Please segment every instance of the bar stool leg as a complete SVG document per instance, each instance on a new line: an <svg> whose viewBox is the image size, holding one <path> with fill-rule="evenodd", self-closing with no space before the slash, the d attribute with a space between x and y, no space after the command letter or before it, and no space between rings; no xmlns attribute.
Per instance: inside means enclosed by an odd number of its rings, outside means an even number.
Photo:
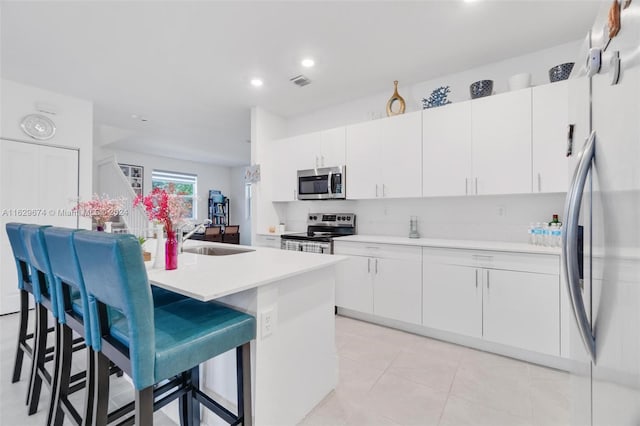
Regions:
<svg viewBox="0 0 640 426"><path fill-rule="evenodd" d="M82 426L89 426L93 425L94 411L94 407L96 402L95 393L96 395L95 384L95 378L97 373L96 364L96 357L95 352L91 347L87 346L86 351L87 362L86 379L86 383L85 404L84 406L85 410L82 423Z"/></svg>
<svg viewBox="0 0 640 426"><path fill-rule="evenodd" d="M109 387L109 369L110 361L101 351L94 351L94 366L93 385L94 391L93 418L95 426L106 426L108 422L108 409Z"/></svg>
<svg viewBox="0 0 640 426"><path fill-rule="evenodd" d="M46 425L52 425L58 401L59 401L59 383L61 376L60 377L61 372L59 371L62 365L63 359L63 345L64 341L63 334L63 325L56 321L55 328L55 342L53 363L54 361L53 374L51 384L51 394L49 408Z"/></svg>
<svg viewBox="0 0 640 426"><path fill-rule="evenodd" d="M136 390L135 401L135 424L139 426L152 426L153 424L154 400L153 393L153 386L150 386L141 390Z"/></svg>
<svg viewBox="0 0 640 426"><path fill-rule="evenodd" d="M47 309L41 304L37 304L35 312L36 316L36 327L34 335L34 340L30 382L27 396L28 414L33 415L37 410L42 384L42 378L40 375L39 370L44 368L46 349L46 344L48 325Z"/></svg>
<svg viewBox="0 0 640 426"><path fill-rule="evenodd" d="M180 397L179 404L180 422L181 426L196 426L200 424L200 412L199 403L196 397L196 391L199 387L199 365L186 372L182 373L183 380L188 390L184 395Z"/></svg>
<svg viewBox="0 0 640 426"><path fill-rule="evenodd" d="M14 369L12 377L12 383L15 383L20 380L27 336L28 324L28 313L29 303L28 292L25 290L20 290L20 318L17 347Z"/></svg>
<svg viewBox="0 0 640 426"><path fill-rule="evenodd" d="M238 417L241 417L243 426L252 426L252 411L251 388L251 364L250 341L236 348L237 361L237 379Z"/></svg>

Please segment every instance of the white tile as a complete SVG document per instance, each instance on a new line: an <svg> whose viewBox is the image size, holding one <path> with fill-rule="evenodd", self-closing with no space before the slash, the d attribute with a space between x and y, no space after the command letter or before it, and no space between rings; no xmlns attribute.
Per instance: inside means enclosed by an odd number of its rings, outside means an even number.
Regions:
<svg viewBox="0 0 640 426"><path fill-rule="evenodd" d="M399 353L401 349L394 345L388 344L378 339L361 337L353 335L342 347L338 349L339 356L359 362L368 367L374 369L383 370L387 368Z"/></svg>
<svg viewBox="0 0 640 426"><path fill-rule="evenodd" d="M454 396L450 396L447 402L439 425L442 426L527 426L532 425L531 421L527 418L515 416L505 411L493 409L484 405L471 402Z"/></svg>
<svg viewBox="0 0 640 426"><path fill-rule="evenodd" d="M437 425L443 410L447 397L447 392L438 392L430 388L405 379L387 372L380 379L365 397L361 405L369 411L392 420L402 425Z"/></svg>
<svg viewBox="0 0 640 426"><path fill-rule="evenodd" d="M458 368L459 361L452 359L435 355L428 352L402 351L391 364L387 371L393 374L406 379L426 386L440 392L449 392Z"/></svg>

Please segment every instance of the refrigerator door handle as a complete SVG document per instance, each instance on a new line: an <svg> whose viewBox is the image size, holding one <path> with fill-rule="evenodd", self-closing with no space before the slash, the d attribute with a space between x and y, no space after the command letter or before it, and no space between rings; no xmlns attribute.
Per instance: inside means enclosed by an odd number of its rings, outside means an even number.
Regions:
<svg viewBox="0 0 640 426"><path fill-rule="evenodd" d="M584 305L579 274L578 255L578 236L580 208L588 173L592 166L595 155L595 144L596 136L594 130L584 145L578 165L575 170L566 198L564 212L566 229L562 237L562 259L563 273L570 298L572 310L584 345L592 361L596 362L595 338L592 332L590 322Z"/></svg>

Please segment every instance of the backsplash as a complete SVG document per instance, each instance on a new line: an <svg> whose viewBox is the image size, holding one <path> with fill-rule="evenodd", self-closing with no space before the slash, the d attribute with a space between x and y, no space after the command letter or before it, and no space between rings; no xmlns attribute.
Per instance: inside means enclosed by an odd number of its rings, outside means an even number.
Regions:
<svg viewBox="0 0 640 426"><path fill-rule="evenodd" d="M528 242L527 228L530 222L550 221L553 214L559 214L561 222L565 196L562 192L552 194L531 194L500 196L474 196L433 198L342 201L301 201L285 203L275 203L281 220L285 223L287 231L306 231L306 215L310 212L334 212L355 213L357 217L357 234L363 234L397 236L408 236L410 216L418 216L418 231L423 238L464 239L515 242Z"/></svg>

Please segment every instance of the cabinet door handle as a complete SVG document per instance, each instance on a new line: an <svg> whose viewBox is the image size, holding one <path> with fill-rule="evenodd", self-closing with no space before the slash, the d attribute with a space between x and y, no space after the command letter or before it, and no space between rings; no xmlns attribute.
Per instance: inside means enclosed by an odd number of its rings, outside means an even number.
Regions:
<svg viewBox="0 0 640 426"><path fill-rule="evenodd" d="M386 187L385 189L385 184L382 184L382 196L384 197L386 196L385 191Z"/></svg>
<svg viewBox="0 0 640 426"><path fill-rule="evenodd" d="M541 192L541 175L538 171L537 176L538 192Z"/></svg>
<svg viewBox="0 0 640 426"><path fill-rule="evenodd" d="M490 270L487 270L487 276L486 274L487 280L487 290L491 289L490 288Z"/></svg>
<svg viewBox="0 0 640 426"><path fill-rule="evenodd" d="M375 187L375 196L378 197L378 184L376 184Z"/></svg>
<svg viewBox="0 0 640 426"><path fill-rule="evenodd" d="M468 178L465 178L465 195L468 195Z"/></svg>
<svg viewBox="0 0 640 426"><path fill-rule="evenodd" d="M475 194L478 195L478 179L479 178L475 177Z"/></svg>
<svg viewBox="0 0 640 426"><path fill-rule="evenodd" d="M372 272L371 271L371 258L366 259L368 260L368 273Z"/></svg>
<svg viewBox="0 0 640 426"><path fill-rule="evenodd" d="M478 269L476 269L475 272L475 286L477 290L478 287Z"/></svg>
<svg viewBox="0 0 640 426"><path fill-rule="evenodd" d="M378 272L378 260L376 257L375 262L375 274L379 273Z"/></svg>

